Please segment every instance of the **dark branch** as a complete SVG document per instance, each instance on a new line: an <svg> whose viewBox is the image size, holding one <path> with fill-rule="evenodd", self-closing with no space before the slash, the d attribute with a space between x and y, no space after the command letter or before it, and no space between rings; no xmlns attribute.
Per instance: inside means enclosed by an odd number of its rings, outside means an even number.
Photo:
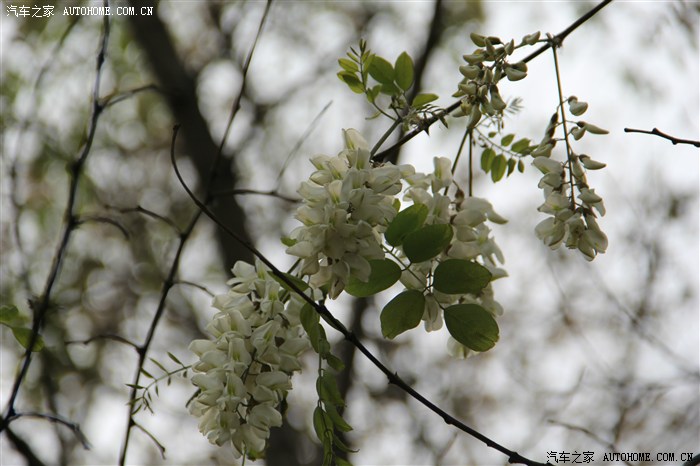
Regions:
<svg viewBox="0 0 700 466"><path fill-rule="evenodd" d="M25 459L27 466L45 466L45 463L35 454L30 445L21 438L11 429L8 428L4 431L8 439L18 453Z"/></svg>
<svg viewBox="0 0 700 466"><path fill-rule="evenodd" d="M82 174L84 165L91 150L97 128L98 120L104 108L100 103L99 95L102 73L110 30L109 16L104 16L102 36L99 50L97 55L95 79L92 94L92 111L85 143L78 157L69 167L70 179L69 183L68 198L64 212L61 238L52 262L43 292L32 307L33 315L32 332L23 359L20 370L15 378L12 390L7 405L5 414L0 421L0 432L7 428L10 422L16 418L15 403L22 383L28 371L32 357L32 351L37 341L47 313L50 307L51 294L64 261L70 239L78 224L75 212L79 181Z"/></svg>
<svg viewBox="0 0 700 466"><path fill-rule="evenodd" d="M680 139L662 132L656 128L654 128L650 131L628 128L624 128L624 132L629 133L640 133L654 135L671 141L673 145L682 144L687 144L692 145L696 147L700 147L700 141L691 140L687 139Z"/></svg>
<svg viewBox="0 0 700 466"><path fill-rule="evenodd" d="M138 348L139 358L130 391L128 406L133 406L137 396L139 383L145 361L155 334L156 329L165 311L165 306L170 290L176 283L176 276L185 246L203 212L200 208L194 215L186 227L179 236L179 243L167 276L163 283L157 308L150 325L143 345ZM207 202L212 199L213 186L219 171L218 166L223 154L223 149L235 117L240 107L240 103L247 81L247 72L257 43L268 15L272 1L268 0L267 4L259 25L256 37L243 67L243 76L238 95L233 104L227 126L217 151L209 168L209 174L204 185ZM146 433L156 444L164 457L165 450L153 435L135 422L131 408L129 414L119 459L119 465L123 466L126 460L132 428L137 427ZM178 130L174 130L171 149L171 156L174 157L174 146ZM245 231L241 228L236 236L245 235ZM172 49L172 43L166 45ZM196 99L192 103L196 108ZM205 170L200 170L201 175Z"/></svg>
<svg viewBox="0 0 700 466"><path fill-rule="evenodd" d="M24 418L38 418L47 420L54 423L62 425L68 428L73 432L80 442L84 449L89 450L90 448L90 444L78 424L67 420L59 416L49 414L34 412L23 412L14 414L11 419L6 420L8 423L15 419Z"/></svg>

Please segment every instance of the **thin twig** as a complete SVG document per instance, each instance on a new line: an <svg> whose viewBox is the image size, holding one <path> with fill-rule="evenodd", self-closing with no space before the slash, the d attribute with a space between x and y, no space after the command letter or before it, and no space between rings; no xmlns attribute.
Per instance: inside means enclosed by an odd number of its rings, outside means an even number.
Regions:
<svg viewBox="0 0 700 466"><path fill-rule="evenodd" d="M66 345L77 344L87 345L95 341L104 339L107 340L111 340L119 342L138 350L139 346L126 338L116 334L100 334L91 337L85 340L70 340L65 342Z"/></svg>
<svg viewBox="0 0 700 466"><path fill-rule="evenodd" d="M583 427L559 421L551 419L547 422L571 430L580 432L584 434L593 440L597 442L609 450L615 453L620 453L620 451L616 448L614 444L603 439L593 432ZM632 466L632 463L625 461L623 462L629 466Z"/></svg>
<svg viewBox="0 0 700 466"><path fill-rule="evenodd" d="M31 363L32 351L37 340L50 304L51 293L66 255L69 241L78 223L75 212L75 208L79 182L83 167L92 147L99 117L105 107L101 107L99 96L102 73L110 30L109 16L104 16L102 38L96 61L96 73L92 96L92 113L85 143L79 156L69 167L70 177L68 199L63 218L63 231L42 293L33 306L33 315L32 332L23 357L23 362L14 382L7 405L5 415L0 422L0 432L4 430L15 417L15 403L22 383L27 373Z"/></svg>
<svg viewBox="0 0 700 466"><path fill-rule="evenodd" d="M240 108L240 104L247 84L247 76L250 64L256 47L262 33L263 27L267 19L273 0L267 0L265 9L261 18L255 38L243 65L242 70L242 78L240 87L237 96L234 100L229 117L226 128L223 135L216 155L212 164L208 187L212 184L216 177L219 163L222 157L224 148L232 127L236 115Z"/></svg>
<svg viewBox="0 0 700 466"><path fill-rule="evenodd" d="M275 276L314 308L319 315L333 328L342 334L346 340L352 344L374 365L388 378L389 383L395 385L401 389L442 418L445 423L449 424L479 440L488 446L508 456L509 463L523 464L533 466L541 466L546 463L536 462L508 449L460 421L441 409L414 389L396 374L389 369L350 331L330 312L324 304L318 303L306 294L255 247L232 230L218 218L213 213L203 202L199 200L186 183L177 166L174 147L178 128L175 126L171 148L171 161L178 180L198 208L228 234L263 262Z"/></svg>
<svg viewBox="0 0 700 466"><path fill-rule="evenodd" d="M303 144L311 134L322 117L332 104L333 102L331 99L314 118L287 156L277 176L275 184L277 187L274 191L279 188L280 182L290 162L297 153Z"/></svg>
<svg viewBox="0 0 700 466"><path fill-rule="evenodd" d="M299 203L300 199L287 196L281 194L275 190L264 191L242 188L237 188L225 190L212 192L210 197L218 197L232 195L261 195L274 197L287 202L294 203Z"/></svg>
<svg viewBox="0 0 700 466"><path fill-rule="evenodd" d="M176 283L175 279L186 242L190 237L203 211L199 209L194 215L186 227L179 235L180 240L173 260L170 269L161 289L160 299L155 313L148 330L147 336L142 346L138 347L139 359L131 385L129 400L127 405L131 407L136 399L142 370L157 327L165 311L165 304L170 290ZM227 126L211 168L208 179L204 186L206 186L205 196L208 202L212 197L211 187L216 178L219 162L222 156L224 147L235 117L240 107L240 103L247 81L247 74L254 51L269 13L272 0L268 0L267 4L259 25L257 34L243 67L243 76L239 93L233 104ZM152 435L135 422L132 411L130 407L124 439L119 456L119 466L125 465L132 428L136 426L142 430L158 445L162 447ZM174 158L174 146L179 126L174 127L171 149L171 158Z"/></svg>
<svg viewBox="0 0 700 466"><path fill-rule="evenodd" d="M28 294L33 295L32 287L23 246L20 218L23 208L19 199L21 190L16 188L18 184L18 169L19 157L16 152L11 158L9 184L9 196L13 212L12 232L14 237L15 247L18 253L19 267L18 275ZM17 132L15 147L22 151L22 142L24 134L31 125L37 121L36 113L39 106L37 94L50 67L57 62L55 58L65 43L74 27L82 16L72 16L69 24L56 43L48 58L39 70L37 77L32 88L31 96L32 102L30 106L33 112L22 119Z"/></svg>
<svg viewBox="0 0 700 466"><path fill-rule="evenodd" d="M172 228L177 234L181 234L183 232L179 227L174 221L169 218L145 208L138 204L135 208L119 208L112 206L106 206L117 211L123 213L129 213L133 212L140 213L153 218L162 222L166 224Z"/></svg>
<svg viewBox="0 0 700 466"><path fill-rule="evenodd" d="M90 223L105 223L113 226L117 228L124 236L127 240L131 237L125 227L115 220L108 217L101 216L95 215L85 215L75 220L75 226L77 227L83 224Z"/></svg>
<svg viewBox="0 0 700 466"><path fill-rule="evenodd" d="M57 424L60 424L68 428L73 432L80 442L84 449L89 450L90 448L90 444L83 432L78 424L67 420L59 416L50 414L34 412L18 412L11 417L13 418L7 420L8 423L15 419L24 418L41 418Z"/></svg>
<svg viewBox="0 0 700 466"><path fill-rule="evenodd" d="M139 360L137 365L137 369L134 375L131 387L128 406L132 406L137 394L141 372L143 367L158 324L164 313L165 309L165 305L170 289L175 285L175 279L185 245L198 221L201 216L201 211L197 211L186 227L179 236L179 243L167 276L163 283L157 308L148 330L147 336L143 344L137 348L139 355ZM133 414L130 408L129 416L119 459L119 465L124 466L129 444L131 428L138 425L134 420Z"/></svg>
<svg viewBox="0 0 700 466"><path fill-rule="evenodd" d="M191 286L200 290L206 293L211 297L215 297L215 293L214 293L206 287L200 284L193 282L185 280L176 280L175 283L177 285L184 285Z"/></svg>
<svg viewBox="0 0 700 466"><path fill-rule="evenodd" d="M460 107L461 100L457 100L451 104L442 111L437 113L421 122L418 127L403 136L393 145L387 149L373 156L373 160L382 161L398 148L422 132L427 130L430 126L451 113ZM603 8L613 1L611 0L604 0L560 33L553 37L552 41L548 42L541 48L524 58L522 62L528 62L530 61L551 47L552 42L560 45L567 36L581 25L587 21Z"/></svg>
<svg viewBox="0 0 700 466"><path fill-rule="evenodd" d="M116 94L109 96L103 100L103 104L104 108L107 108L118 103L127 99L139 93L151 90L158 91L162 91L157 85L153 84L149 84L143 86L132 89Z"/></svg>
<svg viewBox="0 0 700 466"><path fill-rule="evenodd" d="M680 139L662 132L656 128L654 128L650 131L637 129L628 128L624 128L624 132L629 133L640 133L654 135L671 141L673 145L682 144L687 144L692 145L696 147L700 147L700 141L691 140L687 139Z"/></svg>
<svg viewBox="0 0 700 466"><path fill-rule="evenodd" d="M152 433L146 429L141 425L137 423L134 423L135 428L136 427L146 434L153 442L156 445L160 452L162 460L163 459L165 459L165 455L166 449L164 445L162 445Z"/></svg>

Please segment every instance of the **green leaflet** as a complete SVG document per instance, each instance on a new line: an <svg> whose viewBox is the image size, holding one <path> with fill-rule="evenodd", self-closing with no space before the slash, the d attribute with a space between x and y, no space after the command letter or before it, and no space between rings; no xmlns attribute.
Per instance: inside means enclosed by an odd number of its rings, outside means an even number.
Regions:
<svg viewBox="0 0 700 466"><path fill-rule="evenodd" d="M387 243L393 246L397 246L401 245L408 234L416 230L422 226L429 212L428 207L422 204L415 204L399 212L389 225L384 235Z"/></svg>
<svg viewBox="0 0 700 466"><path fill-rule="evenodd" d="M412 263L419 263L433 258L442 252L449 244L453 236L452 226L448 224L435 224L423 227L407 235L404 240L403 245L404 252Z"/></svg>
<svg viewBox="0 0 700 466"><path fill-rule="evenodd" d="M405 331L416 327L420 322L424 312L425 298L422 292L415 290L407 290L394 297L383 309L380 317L382 333L385 338L392 339Z"/></svg>
<svg viewBox="0 0 700 466"><path fill-rule="evenodd" d="M486 267L472 261L457 259L449 259L440 263L435 270L433 280L433 287L438 291L448 294L462 294L466 293L477 294L481 292L488 284L491 281L492 275Z"/></svg>
<svg viewBox="0 0 700 466"><path fill-rule="evenodd" d="M395 63L395 81L402 90L407 91L413 83L414 79L414 65L410 56L404 51L397 59Z"/></svg>
<svg viewBox="0 0 700 466"><path fill-rule="evenodd" d="M349 281L344 290L349 294L356 297L366 297L371 296L390 287L399 280L401 273L400 268L394 261L388 259L374 260L370 261L371 270L369 278L367 282L363 282L352 275Z"/></svg>
<svg viewBox="0 0 700 466"><path fill-rule="evenodd" d="M459 304L448 307L444 312L444 317L446 326L451 336L460 343L472 350L482 352L491 349L499 339L499 328L493 316L484 308L476 304Z"/></svg>

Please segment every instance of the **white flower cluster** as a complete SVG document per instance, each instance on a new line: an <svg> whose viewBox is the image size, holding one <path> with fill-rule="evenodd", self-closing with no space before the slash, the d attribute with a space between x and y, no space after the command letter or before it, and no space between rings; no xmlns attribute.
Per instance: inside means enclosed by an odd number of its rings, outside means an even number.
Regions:
<svg viewBox="0 0 700 466"><path fill-rule="evenodd" d="M502 224L508 221L495 212L491 204L484 199L473 197L461 198L456 201L439 192L452 184L451 160L437 156L434 160L434 172L430 174L416 174L407 178L410 186L406 191L404 199L414 203L425 205L429 211L424 225L441 224L451 224L454 233L450 244L443 252L433 259L412 265L402 273L401 282L407 289L424 290L432 273L440 262L450 259L477 260L488 269L494 279L507 276L507 272L497 265L504 262L503 254L491 234L491 229L487 226L486 221ZM427 331L433 331L442 328L443 324L442 310L454 304L478 304L496 316L503 314L503 308L494 298L492 287L490 283L478 296L471 294L447 294L434 290L425 294L426 301L423 319ZM450 337L447 349L452 356L464 358L471 354L471 350Z"/></svg>
<svg viewBox="0 0 700 466"><path fill-rule="evenodd" d="M588 187L584 168L597 169L606 166L583 155L571 158L568 169L565 164L541 155L534 158L533 165L544 174L538 185L543 190L545 201L537 210L551 216L538 224L535 230L537 237L552 249L557 249L562 243L571 249L578 249L588 261L593 260L598 253L605 253L609 241L598 225L594 211L595 209L601 216L605 214L605 208L601 197ZM578 193L578 203L572 193L572 182Z"/></svg>
<svg viewBox="0 0 700 466"><path fill-rule="evenodd" d="M279 406L291 387L291 375L302 368L298 356L310 346L299 320L299 312L304 302L297 296L286 291L259 261L255 266L238 261L233 268L234 277L229 283L232 287L229 293L215 298L214 305L220 311L206 327L215 340L194 340L189 347L200 359L192 366L195 373L191 380L200 390L190 406L190 412L199 418L199 429L212 443L220 446L230 442L237 454L257 458L264 452L270 428L283 424Z"/></svg>
<svg viewBox="0 0 700 466"><path fill-rule="evenodd" d="M311 159L316 170L298 191L303 199L303 205L298 208L295 217L304 224L291 232L291 238L295 243L287 249L287 253L302 259L301 274L311 276L310 284L317 289L328 285L328 295L334 299L342 292L351 275L363 281L369 279L371 260L384 258L381 235L397 213L393 204L396 194L401 191L401 179L414 171L410 166L397 167L391 164L375 166L371 163L368 144L355 129L345 130L346 149L335 157L320 155Z"/></svg>

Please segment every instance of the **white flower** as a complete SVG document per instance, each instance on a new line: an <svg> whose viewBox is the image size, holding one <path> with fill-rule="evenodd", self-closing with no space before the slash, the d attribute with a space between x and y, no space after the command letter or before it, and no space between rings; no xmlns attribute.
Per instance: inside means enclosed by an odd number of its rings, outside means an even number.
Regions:
<svg viewBox="0 0 700 466"><path fill-rule="evenodd" d="M213 443L219 445L232 444L236 456L245 455L254 459L264 450L269 436L269 429L282 423L279 405L291 388L291 373L301 369L299 355L310 346L298 320L302 299L289 295L273 277L264 265L258 261L255 266L239 261L234 267L234 277L229 283L232 287L228 294L215 297L214 304L220 311L206 327L215 340L193 340L189 349L200 358L193 366L192 383L201 390L190 405L190 412L199 418L199 430Z"/></svg>
<svg viewBox="0 0 700 466"><path fill-rule="evenodd" d="M302 259L301 274L311 276L311 282L318 287L329 286L329 296L334 299L342 292L351 275L366 282L370 274L369 260L383 259L384 255L381 245L381 235L397 213L393 205L394 197L401 189L401 178L411 170L392 165L372 166L367 143L356 130L349 129L344 131L346 148L336 157L317 156L311 161L317 169L310 177L309 182L304 182L298 192L303 197L303 205L298 208L296 216L304 225L291 232L291 238L297 241L286 252Z"/></svg>
<svg viewBox="0 0 700 466"><path fill-rule="evenodd" d="M425 322L425 329L429 332L439 330L443 325L443 321L442 310L432 293L425 296L425 307L424 314L422 318Z"/></svg>
<svg viewBox="0 0 700 466"><path fill-rule="evenodd" d="M537 168L544 174L553 173L559 174L563 171L563 167L561 163L557 161L544 156L539 156L534 158L532 164Z"/></svg>
<svg viewBox="0 0 700 466"><path fill-rule="evenodd" d="M434 174L431 181L432 192L435 193L444 188L449 186L452 182L452 175L451 171L452 163L448 158L442 157L435 157L433 161L434 163Z"/></svg>

